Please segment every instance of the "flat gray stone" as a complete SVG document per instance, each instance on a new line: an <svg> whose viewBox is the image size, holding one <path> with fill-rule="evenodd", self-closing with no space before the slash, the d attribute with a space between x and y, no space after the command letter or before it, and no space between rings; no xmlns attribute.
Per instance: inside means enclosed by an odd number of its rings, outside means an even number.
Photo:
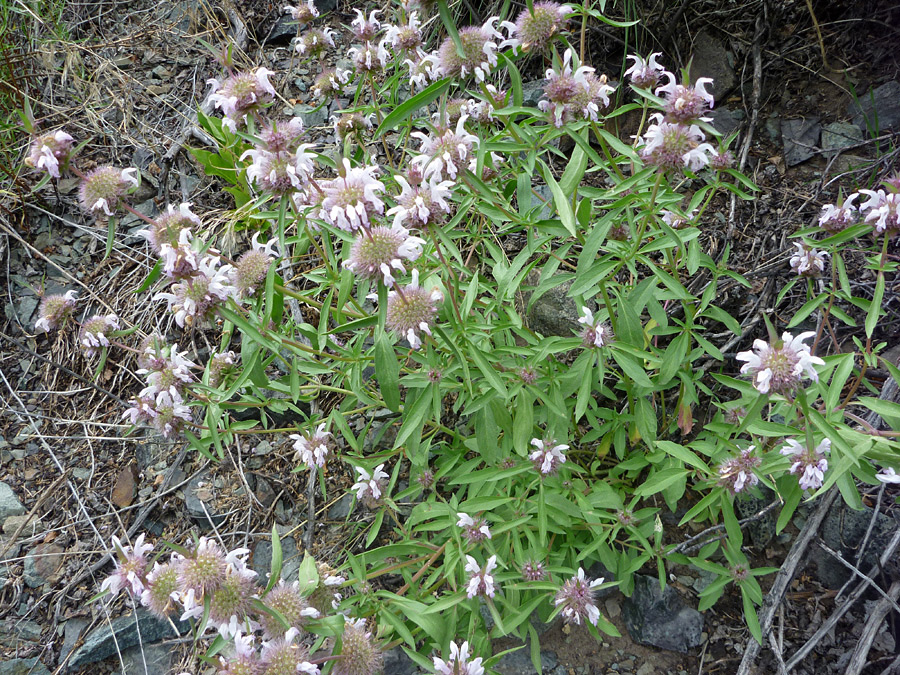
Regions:
<svg viewBox="0 0 900 675"><path fill-rule="evenodd" d="M329 116L327 107L323 106L318 108L314 108L308 105L300 104L294 106L293 111L294 115L300 117L305 128L309 128L323 126L328 122Z"/></svg>
<svg viewBox="0 0 900 675"><path fill-rule="evenodd" d="M84 617L73 617L65 622L63 632L63 643L60 650L59 662L63 663L75 647L75 645L78 640L91 623L90 620Z"/></svg>
<svg viewBox="0 0 900 675"><path fill-rule="evenodd" d="M852 122L869 136L873 137L890 130L900 129L900 82L890 81L862 95L850 105L848 111L853 117Z"/></svg>
<svg viewBox="0 0 900 675"><path fill-rule="evenodd" d="M30 588L37 588L47 583L51 583L57 580L59 573L64 561L64 550L53 543L46 543L35 546L26 556L24 566L24 581Z"/></svg>
<svg viewBox="0 0 900 675"><path fill-rule="evenodd" d="M0 675L50 675L50 671L39 661L39 657L34 657L29 659L15 659L8 661L0 662Z"/></svg>
<svg viewBox="0 0 900 675"><path fill-rule="evenodd" d="M817 151L821 130L818 117L812 117L805 119L799 119L783 120L781 126L785 162L789 167L802 163L815 155Z"/></svg>
<svg viewBox="0 0 900 675"><path fill-rule="evenodd" d="M5 521L5 519L11 516L16 516L24 514L26 510L10 486L5 483L0 483L0 521Z"/></svg>
<svg viewBox="0 0 900 675"><path fill-rule="evenodd" d="M704 618L698 611L686 606L676 590L670 585L661 591L658 579L644 575L636 575L634 591L631 597L625 600L624 611L625 625L633 640L644 645L650 645L687 654L690 649L701 645Z"/></svg>
<svg viewBox="0 0 900 675"><path fill-rule="evenodd" d="M40 644L42 630L40 625L33 621L11 618L0 621L0 648L13 651L21 651L35 647Z"/></svg>
<svg viewBox="0 0 900 675"><path fill-rule="evenodd" d="M717 37L705 31L700 31L695 41L690 70L690 78L693 83L700 77L709 77L713 79L713 83L707 89L717 102L735 87L736 79L729 55L722 41Z"/></svg>
<svg viewBox="0 0 900 675"><path fill-rule="evenodd" d="M857 126L853 124L842 122L834 122L823 127L821 139L821 144L824 156L829 158L836 154L837 149L838 150L856 145L863 141L863 134L861 129Z"/></svg>
<svg viewBox="0 0 900 675"><path fill-rule="evenodd" d="M184 503L189 515L202 529L209 530L222 524L226 517L218 513L211 497L212 492L211 479L208 473L204 471L193 478L184 490Z"/></svg>
<svg viewBox="0 0 900 675"><path fill-rule="evenodd" d="M544 96L544 89L548 80L543 79L529 82L523 84L523 106L537 108L539 102Z"/></svg>
<svg viewBox="0 0 900 675"><path fill-rule="evenodd" d="M167 638L179 637L188 633L190 629L189 623L174 621L180 635L176 634L169 623L158 619L141 606L135 613L119 617L98 627L86 637L83 645L75 650L69 663L70 668L75 668L106 659L116 653L117 649L124 651L142 643L146 647ZM138 623L140 627L140 638L138 631Z"/></svg>
<svg viewBox="0 0 900 675"><path fill-rule="evenodd" d="M723 107L712 110L709 115L712 119L712 126L724 136L726 137L739 128L746 116L743 110L739 109L731 109Z"/></svg>
<svg viewBox="0 0 900 675"><path fill-rule="evenodd" d="M383 673L393 675L416 675L419 671L415 663L406 654L399 646L383 653Z"/></svg>
<svg viewBox="0 0 900 675"><path fill-rule="evenodd" d="M177 644L169 645L162 644L146 645L133 647L122 652L122 666L121 675L141 675L159 673L169 673L175 652L178 648Z"/></svg>
<svg viewBox="0 0 900 675"><path fill-rule="evenodd" d="M530 649L527 647L504 655L494 667L494 670L500 675L532 675L535 671L530 655ZM541 650L540 655L542 671L546 673L553 670L558 664L557 656L555 652L548 650Z"/></svg>
<svg viewBox="0 0 900 675"><path fill-rule="evenodd" d="M292 582L298 580L298 572L302 559L296 541L293 537L281 537L280 542L282 549L282 567L281 578L287 582ZM262 540L257 543L253 550L251 569L257 572L260 583L265 584L271 571L272 553L272 543L268 540Z"/></svg>

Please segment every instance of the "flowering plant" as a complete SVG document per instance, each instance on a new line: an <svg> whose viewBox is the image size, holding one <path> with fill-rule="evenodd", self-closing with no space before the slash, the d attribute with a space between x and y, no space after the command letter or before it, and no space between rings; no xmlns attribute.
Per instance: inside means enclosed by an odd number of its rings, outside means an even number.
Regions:
<svg viewBox="0 0 900 675"><path fill-rule="evenodd" d="M800 231L793 280L779 296L805 282L809 297L783 331L734 355L730 348L749 343L752 331L716 302L723 284L750 285L702 245L701 226L718 193L750 199L756 186L736 170L707 115L714 102L705 77L691 83L664 69L660 55L636 56L618 88L588 65L566 36L569 18L604 19L590 7L535 2L519 15L456 29L443 1L437 3L448 37L428 52L420 3L404 2L392 24L377 10L352 21L354 71L322 70L314 91L323 99L356 89L353 106L334 119L337 160L295 120L277 120L272 107L282 75L263 68L211 80L210 101L224 117L197 116L216 146L191 152L235 197L235 218L251 239L237 261L224 256L190 204L172 205L143 232L157 263L145 285L182 332L206 330L218 343L204 366L153 336L139 350L145 383L124 415L133 424L150 424L166 438L181 437L213 461L240 435L279 435L292 444L299 471L310 471L310 483L334 461L353 467L355 508L369 512L361 545L345 552L339 575L307 559L298 579L282 579L278 560L264 586L247 567L243 548L229 552L209 539L175 550L168 561L150 560L142 538L131 548L114 541L121 562L103 590L124 590L162 616L174 610L220 635L209 656L224 647L221 672L252 672L286 660L296 672L371 673L380 667L379 647L400 644L417 664L436 672L483 673L497 662L490 642L504 635L539 640L530 618L561 619L595 635L618 632L593 601L596 589L613 584L630 595L637 570L654 567L662 584L672 563L692 564L720 575L702 596L701 607L711 606L732 580L741 591L749 629L761 640L755 609L763 595L742 549L743 536L735 508L743 492L772 490L782 504L777 529L784 529L800 502L837 485L848 504L860 505L856 482L894 482L899 446L887 436L851 426L855 404L897 421L897 408L857 394L876 362L900 376L872 341L885 288L887 238L897 233L898 185L861 191L822 212L819 228ZM840 246L868 232L884 240L873 299L852 296ZM105 167L83 177L84 209L101 220L128 206L127 190L136 172ZM723 523L727 539L711 538L690 555L677 548L678 532L663 529L660 511L674 511L688 494L693 503L681 523ZM63 132L38 138L28 162L53 177L77 169L68 152L73 139ZM308 26L319 14L312 4L286 10L305 27L295 49L302 55L336 48L331 32ZM551 62L539 105L525 106L519 61L539 51ZM864 345L843 354L827 342L833 319L855 326L848 306L864 312ZM75 314L77 299L68 293L44 298L37 330L62 329ZM115 348L116 316L84 320L80 339L87 353ZM530 319L536 306L560 292L576 311L566 326L539 327ZM291 415L291 428L268 428L269 418L238 418L237 411L263 408ZM619 114L640 112L640 129L629 139L616 131ZM831 283L819 290L813 283L831 265ZM388 413L377 432L372 411Z"/></svg>

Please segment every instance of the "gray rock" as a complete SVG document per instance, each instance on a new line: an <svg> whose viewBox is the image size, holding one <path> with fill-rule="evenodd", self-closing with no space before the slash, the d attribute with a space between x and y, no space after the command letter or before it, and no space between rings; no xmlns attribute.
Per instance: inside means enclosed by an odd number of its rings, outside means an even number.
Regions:
<svg viewBox="0 0 900 675"><path fill-rule="evenodd" d="M813 117L806 119L782 120L781 128L785 162L789 167L802 163L816 154L821 128L818 117Z"/></svg>
<svg viewBox="0 0 900 675"><path fill-rule="evenodd" d="M318 108L314 108L308 105L299 104L294 106L293 110L293 114L300 117L303 123L305 128L318 127L327 123L329 116L327 107L323 106Z"/></svg>
<svg viewBox="0 0 900 675"><path fill-rule="evenodd" d="M26 510L17 497L10 486L5 483L0 483L0 522L11 516L15 516L24 514Z"/></svg>
<svg viewBox="0 0 900 675"><path fill-rule="evenodd" d="M836 154L837 150L853 146L862 142L863 138L862 130L857 126L853 124L840 122L835 122L825 126L822 131L821 143L824 156L829 158Z"/></svg>
<svg viewBox="0 0 900 675"><path fill-rule="evenodd" d="M302 558L298 549L296 541L293 537L280 537L280 542L282 549L282 567L281 578L287 582L297 581L298 573ZM268 540L262 540L257 543L253 550L253 554L251 568L256 571L261 584L265 584L271 571L272 553L272 543Z"/></svg>
<svg viewBox="0 0 900 675"><path fill-rule="evenodd" d="M266 37L265 44L288 44L293 38L297 36L297 22L288 14L283 14L278 18Z"/></svg>
<svg viewBox="0 0 900 675"><path fill-rule="evenodd" d="M143 675L153 673L169 673L177 645L167 645L161 644L149 645L135 646L122 652L122 666L121 675Z"/></svg>
<svg viewBox="0 0 900 675"><path fill-rule="evenodd" d="M206 493L210 488L210 478L208 473L204 471L197 475L189 482L184 491L185 506L191 518L199 525L207 531L224 523L225 515L218 513L212 498Z"/></svg>
<svg viewBox="0 0 900 675"><path fill-rule="evenodd" d="M108 623L104 623L87 635L83 645L75 650L69 663L70 669L103 660L116 653L117 649L123 651L142 643L146 647L163 639L185 635L191 629L187 622L174 621L178 634L174 632L169 622L165 622L156 618L142 607L134 613L116 618Z"/></svg>
<svg viewBox="0 0 900 675"><path fill-rule="evenodd" d="M346 493L331 506L327 513L327 519L334 521L344 521L350 514L353 502L354 494L352 493Z"/></svg>
<svg viewBox="0 0 900 675"><path fill-rule="evenodd" d="M586 576L593 580L602 578L606 584L616 580L615 573L611 571L601 562L596 562L587 569ZM605 599L619 592L618 587L612 586L596 590L593 596L597 599Z"/></svg>
<svg viewBox="0 0 900 675"><path fill-rule="evenodd" d="M523 106L537 108L539 102L544 96L544 88L548 80L542 79L540 80L532 81L523 84Z"/></svg>
<svg viewBox="0 0 900 675"><path fill-rule="evenodd" d="M778 515L777 511L770 511L763 517L747 524L745 531L751 544L759 548L767 546L775 535L775 529ZM740 519L751 517L765 509L775 497L774 492L761 485L761 498L750 492L741 493L735 501L735 508Z"/></svg>
<svg viewBox="0 0 900 675"><path fill-rule="evenodd" d="M871 137L875 136L886 131L900 129L900 82L890 81L885 84L868 92L850 105L848 111L853 117L853 123L859 127Z"/></svg>
<svg viewBox="0 0 900 675"><path fill-rule="evenodd" d="M36 647L40 644L42 630L40 625L33 621L10 618L0 621L0 648L7 650L20 651L27 650Z"/></svg>
<svg viewBox="0 0 900 675"><path fill-rule="evenodd" d="M735 73L728 53L721 40L705 31L700 31L695 41L690 70L690 78L693 83L700 77L709 77L713 79L713 83L707 89L718 103L736 84Z"/></svg>
<svg viewBox="0 0 900 675"><path fill-rule="evenodd" d="M560 284L542 294L527 311L525 319L527 325L533 330L546 336L554 335L565 337L574 337L583 326L577 322L580 316L579 309L572 298L567 295L572 283L568 281ZM524 286L537 286L540 282L540 273L534 270L525 278ZM528 291L520 294L523 309L528 308L532 293Z"/></svg>
<svg viewBox="0 0 900 675"><path fill-rule="evenodd" d="M55 581L64 561L63 549L52 543L36 545L25 557L24 570L24 581L30 588L37 588L45 584Z"/></svg>
<svg viewBox="0 0 900 675"><path fill-rule="evenodd" d="M0 675L50 675L50 671L39 661L39 657L34 657L29 659L15 659L8 661L0 662Z"/></svg>
<svg viewBox="0 0 900 675"><path fill-rule="evenodd" d="M639 643L679 652L686 653L691 649L700 645L703 626L703 616L697 611L686 606L677 592L671 585L661 592L658 579L643 575L636 575L634 591L631 597L626 600L624 608L625 625L632 639Z"/></svg>
<svg viewBox="0 0 900 675"><path fill-rule="evenodd" d="M743 110L739 109L731 109L723 107L712 110L709 114L712 119L712 126L724 136L728 136L739 127L746 116Z"/></svg>
<svg viewBox="0 0 900 675"><path fill-rule="evenodd" d="M419 672L416 665L400 647L396 647L383 654L383 659L384 673L392 675L415 675Z"/></svg>
<svg viewBox="0 0 900 675"><path fill-rule="evenodd" d="M536 671L530 657L530 650L527 646L524 648L504 655L494 667L494 670L500 675L530 675ZM558 661L556 653L549 650L542 650L540 654L542 671L546 673L556 668Z"/></svg>
<svg viewBox="0 0 900 675"><path fill-rule="evenodd" d="M63 632L63 643L60 650L59 662L64 663L69 655L75 647L75 645L81 636L90 625L92 621L83 617L73 617L65 622Z"/></svg>
<svg viewBox="0 0 900 675"><path fill-rule="evenodd" d="M820 532L822 539L831 549L840 553L845 561L856 564L858 553L868 527L873 517L873 509L865 507L860 511L855 511L842 502L837 506L831 509L823 522ZM875 564L877 558L885 548L897 525L896 521L883 513L877 513L872 532L861 560L859 567L866 571ZM848 568L830 554L816 546L811 552L810 558L816 563L818 577L822 584L829 588L839 588L852 574Z"/></svg>

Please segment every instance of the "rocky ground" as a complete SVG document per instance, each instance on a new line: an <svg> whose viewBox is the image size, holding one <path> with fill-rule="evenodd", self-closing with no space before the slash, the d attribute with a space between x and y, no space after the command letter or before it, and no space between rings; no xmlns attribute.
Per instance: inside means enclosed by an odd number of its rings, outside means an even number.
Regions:
<svg viewBox="0 0 900 675"><path fill-rule="evenodd" d="M114 311L129 325L166 329L154 308L134 292L153 264L136 232L144 227L135 216L123 219L111 257L104 258L106 234L76 209L74 179L29 195L37 178L22 168L24 135L3 148L4 189L0 193L0 255L3 297L0 329L0 673L119 673L212 672L197 663L183 625L165 625L139 612L136 620L122 604L87 603L111 568L105 548L111 534L144 532L179 541L190 528L231 534L253 550L253 567L265 575L273 551L267 533L275 522L285 547L286 575L299 566L305 532L306 482L292 472L289 443L277 436L232 451L222 464L211 464L186 448L140 434L124 437L123 402L141 386L133 359L117 358L96 369L65 336L35 336L33 329L40 293L76 288L95 311ZM789 235L812 222L823 204L898 167L900 71L896 49L900 12L888 2L813 2L813 16L804 2L766 0L646 1L624 6L608 3L613 14L635 10L645 21L638 36L641 53L662 49L669 64L693 60L693 75L716 77L716 127L739 132L734 148L746 173L764 190L754 203L719 202L711 212L704 236L711 251L732 247L732 263L756 285L728 299L744 321L771 298L788 275ZM296 30L280 16L280 3L244 0L232 5L191 0L158 3L138 2L67 3L61 15L40 22L23 13L4 65L8 101L27 91L46 129L64 125L75 137L89 139L81 158L141 168L143 193L134 199L138 210L152 217L168 202L188 201L225 222L231 203L216 179L205 176L183 147L204 145L192 122L217 68L199 40L220 45L227 37L241 44L240 62L273 69L285 114L301 115L317 143L333 144L328 109L314 109L309 92L315 68L297 61L288 45ZM631 599L609 591L601 607L624 636L597 643L585 633L552 623L541 635L543 671L554 675L734 673L750 638L741 619L740 597L728 596L703 615L695 610L697 593L710 581L696 570L676 569L664 594L651 577L640 577ZM831 627L827 622L856 587L830 549L867 571L896 535L895 492L867 494L868 512L830 509L775 621L779 649L787 661L820 628L824 634L791 673L842 673L878 596L865 594ZM310 551L319 558L336 562L366 516L344 498L320 505ZM816 510L815 503L777 537L771 513L750 523L751 553L755 566L779 566ZM900 648L899 615L893 614L878 627L864 674L887 673ZM539 331L568 334L575 310L562 295L546 294L529 317ZM592 62L599 70L617 74L623 55L622 34L599 26L591 31ZM890 346L900 344L900 300L892 279L884 302L890 314L878 329ZM505 675L533 672L526 648L505 656L496 670ZM350 4L329 0L316 4L333 25L349 22ZM404 655L389 653L385 672L391 675L417 672ZM337 489L349 485L346 468L329 464L326 477ZM756 673L780 672L773 650L762 651ZM666 536L674 544L697 533L677 529L678 514L667 523ZM207 349L201 335L183 345L202 357ZM339 42L325 60L336 63L350 45ZM541 64L534 63L530 91L539 93ZM747 518L764 510L764 502L741 505Z"/></svg>

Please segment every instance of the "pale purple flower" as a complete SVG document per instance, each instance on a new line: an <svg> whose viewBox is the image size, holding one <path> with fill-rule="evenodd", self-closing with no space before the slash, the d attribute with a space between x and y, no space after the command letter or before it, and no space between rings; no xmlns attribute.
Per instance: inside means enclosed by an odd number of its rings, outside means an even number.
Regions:
<svg viewBox="0 0 900 675"><path fill-rule="evenodd" d="M825 271L825 257L829 254L817 250L809 246L802 242L795 242L798 251L791 257L790 262L791 269L800 276L811 277L819 277Z"/></svg>
<svg viewBox="0 0 900 675"><path fill-rule="evenodd" d="M524 581L544 581L547 577L547 570L542 562L535 560L526 560L521 567L521 573Z"/></svg>
<svg viewBox="0 0 900 675"><path fill-rule="evenodd" d="M343 113L339 115L332 115L331 118L337 142L343 141L348 135L355 134L360 134L365 131L373 128L373 114L365 114L359 111L355 112Z"/></svg>
<svg viewBox="0 0 900 675"><path fill-rule="evenodd" d="M470 576L467 586L467 597L471 599L477 595L484 595L491 598L495 597L495 588L493 575L491 573L497 566L497 562L496 555L490 556L482 569L477 562L472 556L466 555L467 563L465 567L465 571L469 572Z"/></svg>
<svg viewBox="0 0 900 675"><path fill-rule="evenodd" d="M692 88L677 83L675 75L665 70L662 74L669 79L667 84L657 88L655 92L656 96L665 95L666 103L664 108L667 121L685 123L697 120L710 121L703 117L714 105L714 97L706 91L705 87L713 82L712 78L704 77L698 78Z"/></svg>
<svg viewBox="0 0 900 675"><path fill-rule="evenodd" d="M182 427L185 422L192 422L190 408L184 404L181 393L165 390L157 393L154 397L150 395L142 395L131 400L132 406L126 410L123 416L130 419L131 424L135 425L140 422L150 424L165 438L172 438Z"/></svg>
<svg viewBox="0 0 900 675"><path fill-rule="evenodd" d="M270 239L265 245L259 242L260 233L256 232L253 236L251 242L251 249L241 255L229 272L231 285L236 289L237 300L251 296L266 277L273 259L281 257L280 253L275 249L276 239Z"/></svg>
<svg viewBox="0 0 900 675"><path fill-rule="evenodd" d="M900 477L892 467L886 467L881 472L876 474L876 478L883 483L900 484Z"/></svg>
<svg viewBox="0 0 900 675"><path fill-rule="evenodd" d="M55 178L60 178L60 168L64 169L68 164L72 146L74 142L73 137L61 130L54 133L41 136L33 140L29 156L25 158L25 163L33 168L46 170L49 175Z"/></svg>
<svg viewBox="0 0 900 675"><path fill-rule="evenodd" d="M781 340L771 345L760 339L754 340L753 351L740 352L736 356L737 360L746 362L741 369L742 374L751 374L754 385L762 394L770 393L785 394L798 387L804 374L814 381L818 381L818 375L815 369L815 365L824 365L824 360L810 354L810 349L803 341L815 335L812 331L802 333L795 337L789 333L783 333Z"/></svg>
<svg viewBox="0 0 900 675"><path fill-rule="evenodd" d="M444 181L445 174L451 179L456 179L458 174L467 164L470 155L479 142L479 138L467 132L464 125L468 115L462 115L457 123L455 131L448 129L441 132L435 137L431 137L421 132L414 132L410 135L421 140L420 154L412 159L412 164L421 170L426 179L434 176L437 181Z"/></svg>
<svg viewBox="0 0 900 675"><path fill-rule="evenodd" d="M368 505L378 503L382 497L386 488L389 475L383 471L385 464L379 464L371 474L366 470L360 467L355 467L358 477L357 481L351 488L356 491L357 498Z"/></svg>
<svg viewBox="0 0 900 675"><path fill-rule="evenodd" d="M599 609L594 604L594 589L603 583L604 579L600 578L593 580L586 578L583 568L579 568L576 576L566 581L555 597L554 602L555 606L562 607L561 613L566 622L581 625L582 619L586 619L596 627L600 617Z"/></svg>
<svg viewBox="0 0 900 675"><path fill-rule="evenodd" d="M831 441L825 438L814 449L802 445L794 439L787 439L785 446L781 448L780 453L785 456L793 457L794 461L790 469L790 474L799 474L799 483L802 490L816 489L822 486L824 479L824 474L828 468L828 462L824 455L830 451Z"/></svg>
<svg viewBox="0 0 900 675"><path fill-rule="evenodd" d="M276 94L273 86L269 83L268 78L274 72L263 67L259 67L253 72L236 73L222 82L212 77L206 82L214 87L209 97L209 101L224 113L223 125L233 132L237 130L238 124L243 125L246 119L246 115L252 110L259 109L265 104L273 100Z"/></svg>
<svg viewBox="0 0 900 675"><path fill-rule="evenodd" d="M164 241L160 245L159 255L163 263L163 272L171 279L179 279L189 277L199 269L199 259L198 254L193 245L193 234L186 228L179 231L177 243L173 244L168 241Z"/></svg>
<svg viewBox="0 0 900 675"><path fill-rule="evenodd" d="M865 222L875 224L875 234L886 234L890 236L900 233L900 193L887 193L880 189L876 191L870 190L860 190L860 193L867 196L868 200L859 207L860 212L868 211L865 217Z"/></svg>
<svg viewBox="0 0 900 675"><path fill-rule="evenodd" d="M292 153L286 152L271 152L260 149L248 149L239 157L242 162L249 156L253 161L246 169L248 180L255 182L258 188L279 195L287 194L293 190L300 190L307 184L308 180L314 169L313 155L307 151L313 144L303 144Z"/></svg>
<svg viewBox="0 0 900 675"><path fill-rule="evenodd" d="M409 16L407 24L401 25L392 25L388 26L385 36L386 41L390 42L394 49L413 51L418 49L422 43L421 23L418 17L418 12L412 11Z"/></svg>
<svg viewBox="0 0 900 675"><path fill-rule="evenodd" d="M79 189L79 201L84 210L98 218L113 216L120 200L130 188L138 186L137 168L130 168L122 170L109 166L101 166L88 173L81 182Z"/></svg>
<svg viewBox="0 0 900 675"><path fill-rule="evenodd" d="M347 231L354 231L360 227L370 227L370 215L384 213L384 203L378 194L386 188L376 177L378 166L351 167L349 159L343 158L343 174L330 181L321 181L319 185L324 194L320 206L319 217L334 226Z"/></svg>
<svg viewBox="0 0 900 675"><path fill-rule="evenodd" d="M205 255L200 260L197 270L191 275L172 285L169 292L159 292L154 296L154 300L167 300L168 310L174 313L176 323L182 328L192 326L196 321L206 319L218 305L224 303L230 296L237 295L237 290L231 284L231 267L227 265L219 269L220 260L210 255Z"/></svg>
<svg viewBox="0 0 900 675"><path fill-rule="evenodd" d="M435 675L484 675L484 669L481 664L483 659L481 657L473 658L470 663L469 645L466 640L460 647L454 642L450 642L450 656L447 661L437 657L433 657L433 662L435 671Z"/></svg>
<svg viewBox="0 0 900 675"><path fill-rule="evenodd" d="M39 317L35 324L35 332L49 332L63 325L71 316L74 310L77 297L77 291L69 290L64 294L49 295L42 297L39 309Z"/></svg>
<svg viewBox="0 0 900 675"><path fill-rule="evenodd" d="M351 71L337 68L323 71L315 80L312 89L312 93L316 98L321 100L328 96L333 96L339 93L343 90L343 86L350 81Z"/></svg>
<svg viewBox="0 0 900 675"><path fill-rule="evenodd" d="M442 76L451 76L463 79L474 74L478 82L483 82L497 64L498 42L504 39L494 26L499 17L489 17L481 27L468 26L457 31L462 46L463 56L458 55L456 44L449 36L441 45L438 51L439 66Z"/></svg>
<svg viewBox="0 0 900 675"><path fill-rule="evenodd" d="M176 210L175 205L169 204L166 211L155 219L154 224L137 233L147 240L151 249L158 255L162 255L162 244L168 244L170 248L178 246L182 231L188 231L188 241L190 237L190 227L202 225L200 218L190 210L191 203L181 203Z"/></svg>
<svg viewBox="0 0 900 675"><path fill-rule="evenodd" d="M332 434L325 430L327 423L322 422L314 431L301 434L291 434L290 438L295 440L293 447L296 453L295 457L306 464L310 469L316 467L323 467L329 451L329 446L332 441Z"/></svg>
<svg viewBox="0 0 900 675"><path fill-rule="evenodd" d="M153 345L148 345L144 353L149 356L147 366L136 370L137 374L145 375L149 386L141 392L141 396L154 396L161 391L168 391L174 394L183 392L185 385L194 380L190 369L199 369L198 365L184 357L187 351L179 353L174 347L169 347L167 355Z"/></svg>
<svg viewBox="0 0 900 675"><path fill-rule="evenodd" d="M514 23L507 21L500 22L500 26L508 32L509 38L501 43L500 48L511 47L515 50L519 49L523 52L536 51L544 51L551 43L553 39L565 26L567 17L574 10L568 5L563 5L553 2L534 2L531 12L528 8L521 11Z"/></svg>
<svg viewBox="0 0 900 675"><path fill-rule="evenodd" d="M153 549L153 545L144 543L145 536L142 532L135 541L133 546L122 545L120 540L116 535L111 537L116 556L116 568L114 573L101 583L101 592L109 590L111 597L115 597L122 589L126 589L133 597L139 598L145 589L146 573L149 562L146 553Z"/></svg>
<svg viewBox="0 0 900 675"><path fill-rule="evenodd" d="M321 29L309 29L294 41L294 48L297 53L303 56L320 56L325 50L326 46L335 47L334 37L333 39L334 31L330 28L326 27Z"/></svg>
<svg viewBox="0 0 900 675"><path fill-rule="evenodd" d="M582 335L584 345L589 348L593 347L600 348L606 346L612 340L612 330L610 326L598 319L594 318L593 314L589 308L584 306L581 308L584 315L577 320L585 326Z"/></svg>
<svg viewBox="0 0 900 675"><path fill-rule="evenodd" d="M625 71L624 75L630 78L631 83L638 88L646 89L650 89L655 86L666 71L655 59L663 54L660 52L654 52L646 60L637 55L630 55L626 58L634 61L630 68Z"/></svg>
<svg viewBox="0 0 900 675"><path fill-rule="evenodd" d="M401 289L391 290L388 295L388 303L386 325L392 330L406 338L412 348L417 349L423 344L419 335L420 331L431 335L430 326L433 322L438 310L439 303L443 301L443 294L437 288L430 291L419 286L418 269L413 269L411 282Z"/></svg>
<svg viewBox="0 0 900 675"><path fill-rule="evenodd" d="M664 169L681 170L685 168L696 171L708 165L711 156L715 151L712 145L704 141L705 136L698 126L666 121L661 114L657 113L651 116L652 122L643 136L644 146L641 151L641 157L648 163Z"/></svg>
<svg viewBox="0 0 900 675"><path fill-rule="evenodd" d="M846 198L840 205L828 204L823 207L818 221L819 225L828 232L832 234L839 232L858 222L858 213L857 208L853 202L859 197L859 193L853 193Z"/></svg>
<svg viewBox="0 0 900 675"><path fill-rule="evenodd" d="M423 228L430 224L438 224L443 222L444 215L451 211L447 201L452 195L451 190L454 184L451 180L440 181L433 175L428 179L411 185L403 176L398 175L394 178L401 187L401 194L395 198L398 204L387 211L387 216L394 215L393 225L404 225L411 227Z"/></svg>
<svg viewBox="0 0 900 675"><path fill-rule="evenodd" d="M108 347L110 343L106 333L119 328L119 322L118 317L114 314L96 315L85 322L82 326L79 339L83 353L87 357L92 357L98 353L101 347Z"/></svg>
<svg viewBox="0 0 900 675"><path fill-rule="evenodd" d="M409 68L409 80L410 86L420 91L426 88L430 82L434 82L441 78L441 74L439 68L438 58L435 54L427 53L420 49L417 49L414 58L408 58L404 60L404 64Z"/></svg>
<svg viewBox="0 0 900 675"><path fill-rule="evenodd" d="M216 675L243 675L260 672L261 665L259 655L255 646L255 636L251 633L243 636L241 629L236 629L234 636L233 643L227 651L228 656L219 656L220 667Z"/></svg>
<svg viewBox="0 0 900 675"><path fill-rule="evenodd" d="M360 229L352 246L349 260L344 261L343 265L362 278L373 280L381 278L386 286L393 286L395 281L393 273L397 271L406 274L404 260L416 260L420 255L425 241L418 237L411 236L408 230L395 221L391 227L380 226L369 229Z"/></svg>
<svg viewBox="0 0 900 675"><path fill-rule="evenodd" d="M560 465L566 461L566 457L563 451L569 449L569 446L564 444L555 444L555 440L532 438L531 445L536 449L528 456L536 468L542 475L550 475L557 472Z"/></svg>
<svg viewBox="0 0 900 675"><path fill-rule="evenodd" d="M755 446L750 446L740 452L738 456L727 460L721 464L718 470L719 476L719 484L727 488L733 493L738 493L757 484L759 480L753 470L761 464L761 458L752 455Z"/></svg>
<svg viewBox="0 0 900 675"><path fill-rule="evenodd" d="M685 228L691 225L691 220L695 217L696 213L694 210L690 214L684 215L667 210L662 210L662 220L673 229L677 230Z"/></svg>
<svg viewBox="0 0 900 675"><path fill-rule="evenodd" d="M486 521L483 517L474 518L462 512L457 513L458 519L457 526L463 529L463 533L469 543L475 544L479 543L485 539L491 539L491 533Z"/></svg>
<svg viewBox="0 0 900 675"><path fill-rule="evenodd" d="M357 16L351 23L351 27L354 35L360 42L367 42L372 40L380 30L381 24L377 17L381 10L372 10L367 18L364 12L359 9L355 9Z"/></svg>
<svg viewBox="0 0 900 675"><path fill-rule="evenodd" d="M153 569L147 574L145 587L140 596L141 604L146 607L156 616L165 620L173 608L173 602L179 601L180 593L178 589L177 570L172 563L164 563L154 562Z"/></svg>
<svg viewBox="0 0 900 675"><path fill-rule="evenodd" d="M263 642L260 658L262 663L261 672L281 675L286 672L295 673L303 673L307 675L318 675L320 671L317 666L308 661L309 656L306 648L298 644L294 644L294 640L299 636L299 629L292 627L282 637L272 640Z"/></svg>
<svg viewBox="0 0 900 675"><path fill-rule="evenodd" d="M319 11L315 6L313 0L308 0L305 5L302 4L298 6L285 6L283 9L284 12L290 14L293 19L298 22L301 26L309 22L314 18L319 17Z"/></svg>
<svg viewBox="0 0 900 675"><path fill-rule="evenodd" d="M359 72L376 72L385 68L389 57L384 40L377 43L371 42L366 42L360 47L352 47L349 51L349 55Z"/></svg>
<svg viewBox="0 0 900 675"><path fill-rule="evenodd" d="M547 82L544 87L545 100L538 102L538 108L549 115L554 125L558 128L576 118L576 112L581 112L581 116L590 116L590 102L597 108L591 93L592 82L596 81L593 68L582 65L573 70L573 51L566 48L560 70L547 69L545 75Z"/></svg>

